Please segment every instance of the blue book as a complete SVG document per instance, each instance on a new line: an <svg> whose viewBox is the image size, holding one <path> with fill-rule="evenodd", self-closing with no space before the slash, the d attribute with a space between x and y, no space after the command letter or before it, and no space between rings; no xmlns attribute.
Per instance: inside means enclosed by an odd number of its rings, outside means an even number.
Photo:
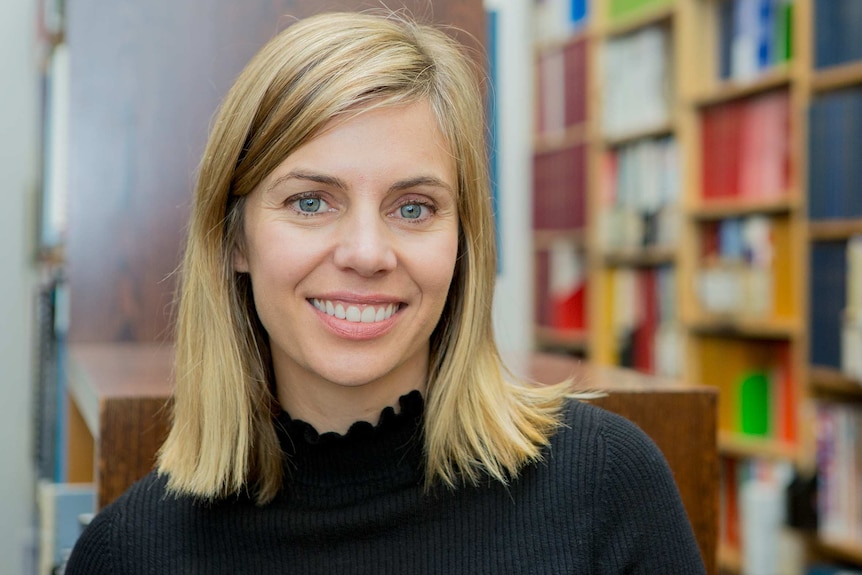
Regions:
<svg viewBox="0 0 862 575"><path fill-rule="evenodd" d="M587 14L587 0L570 0L570 19L573 25L579 26L585 23Z"/></svg>
<svg viewBox="0 0 862 575"><path fill-rule="evenodd" d="M825 176L823 189L824 213L824 218L836 218L841 216L840 209L841 205L840 199L842 195L842 174L844 170L844 163L842 146L844 100L842 92L835 92L824 98L826 105L826 139L824 147L825 157L824 164Z"/></svg>
<svg viewBox="0 0 862 575"><path fill-rule="evenodd" d="M734 1L727 1L719 3L719 78L725 80L731 77L732 47L735 19L734 12L739 0Z"/></svg>
<svg viewBox="0 0 862 575"><path fill-rule="evenodd" d="M814 12L815 16L815 67L820 68L829 67L836 63L841 24L838 18L838 6L842 0L815 0Z"/></svg>
<svg viewBox="0 0 862 575"><path fill-rule="evenodd" d="M720 222L719 227L719 251L723 259L736 260L741 261L745 259L746 254L744 234L744 221L740 218L728 218Z"/></svg>
<svg viewBox="0 0 862 575"><path fill-rule="evenodd" d="M825 218L824 184L825 176L825 147L828 136L826 132L826 104L822 98L815 98L809 108L808 157L809 164L807 185L809 218L813 220Z"/></svg>
<svg viewBox="0 0 862 575"><path fill-rule="evenodd" d="M842 315L846 302L846 283L847 267L844 242L832 241L828 242L814 242L811 247L810 288L810 360L811 364L841 368L841 345Z"/></svg>
<svg viewBox="0 0 862 575"><path fill-rule="evenodd" d="M842 23L845 29L845 62L849 62L862 60L862 27L862 3L858 0L843 0L843 4Z"/></svg>
<svg viewBox="0 0 862 575"><path fill-rule="evenodd" d="M856 199L862 192L858 187L857 166L862 155L859 147L860 141L856 131L858 123L857 114L859 99L859 91L854 89L848 89L841 92L842 104L841 108L842 128L840 139L841 167L839 193L835 217L855 217Z"/></svg>
<svg viewBox="0 0 862 575"><path fill-rule="evenodd" d="M773 31L774 27L773 23L774 15L774 0L758 0L757 52L758 58L758 70L764 70L770 67L774 62Z"/></svg>

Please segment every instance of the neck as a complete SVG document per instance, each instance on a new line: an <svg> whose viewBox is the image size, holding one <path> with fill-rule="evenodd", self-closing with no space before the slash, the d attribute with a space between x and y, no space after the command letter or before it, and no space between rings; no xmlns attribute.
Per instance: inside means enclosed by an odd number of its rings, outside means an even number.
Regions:
<svg viewBox="0 0 862 575"><path fill-rule="evenodd" d="M294 419L305 421L320 433L335 432L344 435L355 422L364 421L377 426L382 410L389 406L399 410L398 398L416 389L424 396L427 383L428 359L426 354L422 361L410 361L382 377L371 382L345 384L329 381L317 374L296 368L279 371L276 363L276 383L278 400L282 408Z"/></svg>

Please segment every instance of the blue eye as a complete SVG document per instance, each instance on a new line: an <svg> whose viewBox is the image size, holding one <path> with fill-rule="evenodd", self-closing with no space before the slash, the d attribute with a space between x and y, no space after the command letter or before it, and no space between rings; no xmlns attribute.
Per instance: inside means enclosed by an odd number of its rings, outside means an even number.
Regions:
<svg viewBox="0 0 862 575"><path fill-rule="evenodd" d="M297 212L302 215L311 216L321 214L330 211L330 206L324 199L315 195L306 195L308 196L290 199L287 204Z"/></svg>
<svg viewBox="0 0 862 575"><path fill-rule="evenodd" d="M401 216L407 219L417 219L421 217L422 213L422 205L415 203L409 203L401 206L400 211Z"/></svg>
<svg viewBox="0 0 862 575"><path fill-rule="evenodd" d="M321 202L320 198L306 198L299 200L298 206L300 211L308 213L315 213L320 211L321 206Z"/></svg>

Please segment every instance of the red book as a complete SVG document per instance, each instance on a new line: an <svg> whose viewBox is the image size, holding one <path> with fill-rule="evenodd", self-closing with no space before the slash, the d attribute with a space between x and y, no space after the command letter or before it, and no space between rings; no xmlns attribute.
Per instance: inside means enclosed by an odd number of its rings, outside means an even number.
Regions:
<svg viewBox="0 0 862 575"><path fill-rule="evenodd" d="M777 419L775 432L778 439L794 444L798 439L798 416L797 412L798 396L794 379L792 375L790 349L788 345L782 345L778 355L779 364L773 371L774 390L776 390L774 400L775 404L774 411L777 415Z"/></svg>
<svg viewBox="0 0 862 575"><path fill-rule="evenodd" d="M563 52L564 64L565 123L567 127L582 124L586 120L587 64L587 48L585 39L579 39L566 45Z"/></svg>
<svg viewBox="0 0 862 575"><path fill-rule="evenodd" d="M738 478L737 463L735 459L723 458L721 467L722 469L722 475L721 479L723 487L724 499L722 512L722 516L724 520L724 531L721 535L724 543L733 549L740 549L740 519L738 495Z"/></svg>
<svg viewBox="0 0 862 575"><path fill-rule="evenodd" d="M586 216L585 194L586 180L586 151L584 145L577 145L563 149L535 154L533 179L534 207L533 227L540 230L561 229L578 229L584 227Z"/></svg>
<svg viewBox="0 0 862 575"><path fill-rule="evenodd" d="M736 102L728 105L727 112L729 116L729 127L728 140L726 144L728 151L729 163L726 186L724 197L730 199L740 197L740 178L744 156L743 147L744 128L748 120L748 114L745 105L740 102Z"/></svg>
<svg viewBox="0 0 862 575"><path fill-rule="evenodd" d="M553 245L550 251L549 269L549 287L551 303L551 321L553 326L558 329L585 329L585 305L587 277L583 254L576 245L561 241Z"/></svg>
<svg viewBox="0 0 862 575"><path fill-rule="evenodd" d="M544 326L552 326L552 309L550 293L549 262L550 257L548 251L541 251L536 253L535 264L536 279L535 290L535 304L536 324Z"/></svg>
<svg viewBox="0 0 862 575"><path fill-rule="evenodd" d="M639 288L640 304L642 308L641 324L636 328L634 335L634 355L633 364L636 369L648 373L654 373L655 343L655 335L658 324L658 299L655 269L648 269L639 273L637 277Z"/></svg>
<svg viewBox="0 0 862 575"><path fill-rule="evenodd" d="M724 199L735 195L738 166L738 153L739 113L736 105L734 103L712 107L704 111L702 118L702 183L703 197L705 201Z"/></svg>
<svg viewBox="0 0 862 575"><path fill-rule="evenodd" d="M553 305L553 327L563 330L585 330L587 327L586 306L586 297L587 287L586 283L581 283L576 289L566 296L558 296L554 298Z"/></svg>

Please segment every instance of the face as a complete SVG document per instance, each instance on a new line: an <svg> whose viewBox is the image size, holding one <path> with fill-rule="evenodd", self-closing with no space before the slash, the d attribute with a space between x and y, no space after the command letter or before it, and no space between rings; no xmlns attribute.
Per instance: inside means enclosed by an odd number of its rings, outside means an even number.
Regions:
<svg viewBox="0 0 862 575"><path fill-rule="evenodd" d="M288 156L247 198L244 215L244 245L235 253L235 270L250 273L257 312L270 338L279 401L290 411L289 403L326 403L362 389L383 395L424 388L428 368L429 338L439 320L453 276L458 248L457 180L455 163L428 104L423 102L366 111L348 119L333 121L316 137Z"/></svg>

